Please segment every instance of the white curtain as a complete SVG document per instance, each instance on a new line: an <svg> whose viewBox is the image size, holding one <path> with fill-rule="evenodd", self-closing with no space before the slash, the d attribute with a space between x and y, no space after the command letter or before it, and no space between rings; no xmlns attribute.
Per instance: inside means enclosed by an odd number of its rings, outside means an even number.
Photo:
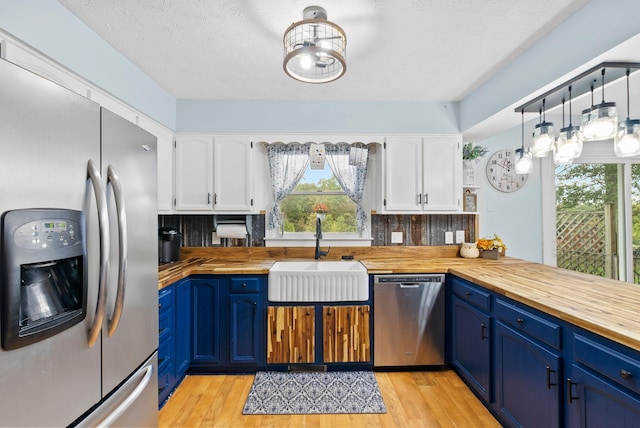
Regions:
<svg viewBox="0 0 640 428"><path fill-rule="evenodd" d="M295 187L302 178L309 163L309 146L304 144L294 143L287 144L281 143L269 144L267 150L272 186L274 205L268 215L268 227L271 229L276 229L280 226L281 218L281 213L279 204Z"/></svg>
<svg viewBox="0 0 640 428"><path fill-rule="evenodd" d="M368 168L368 151L366 147L362 147L345 143L325 144L325 158L338 182L347 195L356 205L356 224L358 232L364 230L366 226L367 218L365 211L361 205L363 196ZM351 154L351 163L350 160L350 150L357 150L357 155L354 160L353 151Z"/></svg>

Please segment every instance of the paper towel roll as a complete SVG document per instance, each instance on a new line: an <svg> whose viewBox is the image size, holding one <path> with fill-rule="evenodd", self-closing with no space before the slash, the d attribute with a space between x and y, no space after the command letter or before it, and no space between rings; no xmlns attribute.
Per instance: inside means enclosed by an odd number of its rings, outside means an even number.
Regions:
<svg viewBox="0 0 640 428"><path fill-rule="evenodd" d="M218 224L216 231L219 238L226 238L245 239L247 236L247 230L246 225L242 224Z"/></svg>

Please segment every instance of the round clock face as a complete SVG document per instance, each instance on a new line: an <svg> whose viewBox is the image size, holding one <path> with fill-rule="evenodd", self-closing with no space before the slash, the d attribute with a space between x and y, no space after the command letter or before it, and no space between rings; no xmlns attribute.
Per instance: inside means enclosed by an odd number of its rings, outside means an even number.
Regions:
<svg viewBox="0 0 640 428"><path fill-rule="evenodd" d="M516 174L515 167L516 154L514 149L501 149L492 154L487 163L486 170L488 182L497 190L508 193L516 191L523 187L527 180L529 174Z"/></svg>

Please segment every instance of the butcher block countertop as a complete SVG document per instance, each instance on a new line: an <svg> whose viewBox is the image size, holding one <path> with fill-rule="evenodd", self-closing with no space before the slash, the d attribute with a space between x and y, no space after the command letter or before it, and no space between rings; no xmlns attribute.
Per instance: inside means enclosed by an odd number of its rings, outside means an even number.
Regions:
<svg viewBox="0 0 640 428"><path fill-rule="evenodd" d="M496 293L520 302L636 350L640 351L640 286L508 257L502 257L498 260L476 259L465 259L458 256L458 246L440 247L348 247L332 248L327 259L338 260L344 255L351 255L365 266L370 274L419 273L451 273L468 280ZM180 262L159 266L159 289L193 274L267 274L274 261L289 259L313 259L314 249L305 247L287 248L244 248L183 248Z"/></svg>

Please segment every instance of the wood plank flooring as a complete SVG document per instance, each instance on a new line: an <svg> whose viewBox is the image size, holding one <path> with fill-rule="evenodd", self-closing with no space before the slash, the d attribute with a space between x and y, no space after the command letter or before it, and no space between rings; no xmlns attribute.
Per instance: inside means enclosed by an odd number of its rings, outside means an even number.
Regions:
<svg viewBox="0 0 640 428"><path fill-rule="evenodd" d="M387 410L387 414L301 415L243 415L242 410L255 375L227 375L187 376L159 413L159 427L333 427L337 428L380 427L497 427L501 426L452 370L439 371L393 372L375 372Z"/></svg>

